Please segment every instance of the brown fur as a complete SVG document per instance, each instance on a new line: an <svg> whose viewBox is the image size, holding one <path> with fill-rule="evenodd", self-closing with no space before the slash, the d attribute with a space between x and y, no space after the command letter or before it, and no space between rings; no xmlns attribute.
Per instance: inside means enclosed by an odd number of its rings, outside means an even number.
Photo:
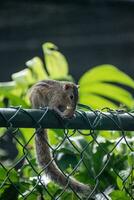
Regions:
<svg viewBox="0 0 134 200"><path fill-rule="evenodd" d="M47 81L41 81L36 84L31 88L30 95L30 99L33 108L36 108L48 106L50 109L54 109L61 117L65 118L69 118L73 116L76 106L78 99L78 89L77 85L74 84L69 82L62 82L50 80L45 80ZM89 194L91 190L89 186L83 184L71 178L68 179L60 170L55 163L52 155L51 154L48 142L47 130L42 130L38 133L36 134L35 139L37 158L39 163L44 169L46 173L53 181L57 183L63 187L71 188L73 190L78 193Z"/></svg>

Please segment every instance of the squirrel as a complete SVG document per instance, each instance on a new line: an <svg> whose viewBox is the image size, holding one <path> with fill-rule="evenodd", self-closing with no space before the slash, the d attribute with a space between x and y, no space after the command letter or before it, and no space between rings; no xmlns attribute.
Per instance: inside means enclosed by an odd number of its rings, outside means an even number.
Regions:
<svg viewBox="0 0 134 200"><path fill-rule="evenodd" d="M73 117L76 107L76 105L78 101L78 87L76 84L69 82L63 81L47 80L43 80L45 81L40 81L34 85L32 87L30 90L30 94L29 98L33 108L47 107L54 110L63 118L69 118ZM35 134L35 142L37 158L38 162L41 167L45 168L45 173L49 176L51 180L63 187L67 187L67 189L71 189L77 193L86 194L90 194L91 190L90 186L83 184L72 178L68 179L66 175L61 172L61 171L56 164L49 148L47 130L45 129L41 129L41 131Z"/></svg>

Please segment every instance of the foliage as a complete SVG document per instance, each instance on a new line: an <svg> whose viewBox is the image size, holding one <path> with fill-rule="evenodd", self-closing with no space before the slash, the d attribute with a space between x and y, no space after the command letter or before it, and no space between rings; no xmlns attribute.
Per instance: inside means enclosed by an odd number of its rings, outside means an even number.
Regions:
<svg viewBox="0 0 134 200"><path fill-rule="evenodd" d="M21 105L24 107L29 107L29 104L28 99L26 94L29 87L36 82L40 80L47 79L57 79L68 80L73 81L72 76L68 75L68 65L65 57L58 51L58 47L51 43L44 43L43 46L44 59L46 62L46 66L44 66L43 62L39 57L35 57L32 59L26 62L26 64L27 68L19 72L12 74L12 81L8 82L4 82L0 83L0 91L1 91L0 95L1 103L0 107L4 106L4 101L2 102L5 98L9 99L8 100L8 105L14 105L12 106Z"/></svg>
<svg viewBox="0 0 134 200"><path fill-rule="evenodd" d="M124 104L127 108L132 109L133 105L133 98L132 94L125 89L124 89L119 85L129 86L129 87L134 89L134 80L133 80L127 75L115 67L107 64L108 65L103 65L95 67L92 69L88 71L81 77L79 81L80 87L80 99L81 103L88 105L89 105L94 108L97 108L102 109L103 107L116 108L117 108L119 104Z"/></svg>
<svg viewBox="0 0 134 200"><path fill-rule="evenodd" d="M58 47L51 43L44 43L43 48L45 67L43 62L39 57L35 57L27 62L26 63L26 68L19 72L12 74L12 81L10 82L0 83L0 87L1 93L0 92L1 107L8 106L16 106L21 105L26 108L30 107L30 104L28 100L27 91L31 85L40 80L45 79L52 79L73 81L73 77L69 73L68 64L66 58L58 51ZM127 110L133 110L134 100L132 94L127 89L134 89L134 80L114 66L107 64L95 67L85 73L79 80L80 90L79 94L80 102L89 106L95 109L101 109L105 107L117 109L121 106ZM33 131L32 129L28 130L30 134L27 134L27 129L20 129L15 135L19 143L16 142L17 148L19 153L17 157L9 163L10 172L4 167L0 166L0 185L3 186L0 192L0 199L23 199L21 195L13 188L11 183L13 182L15 186L24 195L29 195L27 199L30 200L35 200L38 194L45 195L45 199L50 199L49 195L44 191L39 183L37 175L38 174L36 161L35 160L32 135ZM91 136L86 135L86 130L84 136L79 136L79 133L69 138L78 150L74 149L70 142L64 142L61 149L57 151L58 156L58 161L62 169L66 172L71 172L72 168L79 162L80 156L78 152L82 152L82 150L85 146L89 146L85 150L83 154L84 164L85 162L88 167L90 163L90 167L88 171L82 163L78 172L75 176L77 179L88 184L95 184L95 180L94 177L100 172L106 161L105 152L109 152L113 148L113 144L120 138L120 132L104 131L96 132L96 138L105 150L103 152L99 145L98 147ZM121 182L126 181L126 187L128 191L131 181L131 177L128 176L134 160L134 156L130 150L121 142L120 148L113 151L111 156L112 158L103 174L103 181L100 182L100 189L104 191L108 186L112 186L113 188L109 195L113 200L120 199L130 200L130 199ZM52 130L49 133L50 142L54 146L58 145L63 139L62 131ZM61 190L57 185L49 181L48 182L47 187L56 198L60 194ZM27 143L25 148L28 149L30 160L32 167L24 160L22 159L22 155L27 153L23 147ZM65 192L61 199L78 199L70 192ZM18 169L11 168L16 161L24 164L17 168ZM131 143L133 142L131 134L127 133ZM86 177L90 175L91 179L89 181ZM4 134L4 130L1 128L1 134ZM116 167L116 173L112 171ZM72 135L72 131L70 130L69 134ZM7 198L7 192L10 192L8 196ZM127 181L125 177L129 177ZM3 184L3 180L5 180L5 184Z"/></svg>

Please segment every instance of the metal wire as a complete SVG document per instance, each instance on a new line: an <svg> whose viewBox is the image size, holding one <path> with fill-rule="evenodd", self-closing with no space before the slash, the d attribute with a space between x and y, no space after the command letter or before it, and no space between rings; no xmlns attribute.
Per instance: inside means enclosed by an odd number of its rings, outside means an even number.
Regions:
<svg viewBox="0 0 134 200"><path fill-rule="evenodd" d="M0 149L4 152L2 143L6 138L5 129L12 137L12 142L18 149L18 155L12 160L10 160L10 154L7 147L6 153L9 154L5 156L5 152L0 154L0 200L7 200L6 193L8 188L12 187L14 192L8 199L13 199L12 195L16 194L16 199L28 199L26 200L35 199L52 199L56 200L61 199L69 199L67 195L74 195L75 199L98 199L98 194L100 199L112 199L108 192L108 188L111 188L109 190L125 192L121 194L127 195L127 199L134 199L134 141L133 137L134 125L134 117L133 113L119 110L114 111L108 108L104 108L100 111L95 111L84 105L80 105L79 108L76 112L76 119L64 120L56 113L46 108L40 110L40 114L38 110L26 110L21 107L15 107L4 109L0 109L0 126L5 127L4 131L0 128ZM44 168L40 170L35 161L35 154L33 150L33 137L43 128L48 126L49 122L49 128L61 128L63 133L58 140L58 145L53 145L48 141L46 141L52 152L53 158ZM54 160L67 180L66 182L66 186L62 188L56 185L50 180L48 180L49 185L44 180L48 178L43 175L45 170ZM69 184L71 176L79 177L79 174L84 173L81 170L85 172L86 176L86 180L82 179L85 184L92 185L92 191L86 197L82 196L74 191ZM69 157L72 163L69 164L69 173L66 173L68 166L62 166L60 156L64 158L64 154ZM108 130L111 135L111 139L105 138L100 130ZM33 134L29 135L29 131L28 127L34 128ZM23 133L22 127L27 127L27 134ZM127 118L128 127L123 121ZM114 138L115 130L119 137ZM75 157L75 162L72 162L71 156ZM85 129L89 131L85 133L84 128L83 129L85 123ZM55 138L60 136L55 133ZM94 163L98 158L98 164ZM71 127L76 129L70 131ZM85 108L87 112L81 110ZM119 160L114 158L119 156ZM70 191L66 189L70 186ZM66 146L68 151L66 153ZM22 122L26 122L26 125Z"/></svg>

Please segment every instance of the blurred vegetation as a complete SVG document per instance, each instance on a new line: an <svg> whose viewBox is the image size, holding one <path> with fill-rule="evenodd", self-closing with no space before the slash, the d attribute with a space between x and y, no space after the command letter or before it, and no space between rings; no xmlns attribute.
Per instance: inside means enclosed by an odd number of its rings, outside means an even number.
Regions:
<svg viewBox="0 0 134 200"><path fill-rule="evenodd" d="M15 155L13 159L7 159L9 153L7 149L1 149L0 160L4 167L0 166L0 183L1 187L0 192L0 200L17 199L21 200L23 198L12 185L13 182L15 186L23 195L30 195L26 198L29 200L36 200L38 195L45 196L46 200L51 199L47 193L38 182L38 174L35 156L33 140L32 136L34 131L33 129L24 129L15 130L11 139L17 149L17 156ZM59 51L57 46L51 43L43 43L44 62L39 57L35 57L26 62L26 68L19 72L12 74L12 81L0 83L0 107L18 106L22 105L23 108L30 108L30 105L27 94L28 89L35 83L40 80L47 79L54 79L59 80L74 81L73 77L69 74L69 67L66 59L63 54ZM133 111L134 101L133 95L129 91L134 88L134 80L114 66L107 64L104 65L97 66L83 74L78 83L80 85L79 98L79 103L87 105L93 109L103 109L104 107L112 109L124 109L127 111ZM78 132L70 138L70 139L81 153L84 147L88 145L84 152L83 157L85 163L89 166L89 170L86 169L82 163L75 177L82 182L89 184L94 185L95 181L94 177L98 174L104 165L106 152L110 152L114 145L121 137L121 133L116 131L96 131L96 138L105 150L103 152L99 145L98 147L92 137L85 134L85 136L80 136ZM99 186L100 190L104 191L110 186L112 189L109 195L113 200L121 199L130 200L128 193L132 193L132 179L134 175L129 176L134 163L134 153L121 141L119 148L115 148L111 154L111 160L103 173L103 177L100 177L101 181ZM79 162L80 156L74 147L69 142L64 142L59 150L57 150L58 162L62 169L66 172L71 172L74 166ZM63 134L62 130L49 130L50 143L55 147L63 140ZM60 187L48 180L47 187L51 193L56 198L60 193L62 191ZM77 199L75 195L70 192L65 192L60 199ZM27 154L26 148L28 150L28 154L32 167L26 161L22 156ZM132 146L133 142L132 132L127 132L127 136ZM3 135L3 141L7 133L3 127L0 134ZM123 185L123 181L126 181L125 186L129 192L127 192ZM31 192L33 187L35 192ZM87 144L91 141L91 145ZM71 129L69 134L72 134ZM6 155L6 160L3 159ZM11 169L9 174L8 169ZM14 164L18 162L17 166Z"/></svg>

